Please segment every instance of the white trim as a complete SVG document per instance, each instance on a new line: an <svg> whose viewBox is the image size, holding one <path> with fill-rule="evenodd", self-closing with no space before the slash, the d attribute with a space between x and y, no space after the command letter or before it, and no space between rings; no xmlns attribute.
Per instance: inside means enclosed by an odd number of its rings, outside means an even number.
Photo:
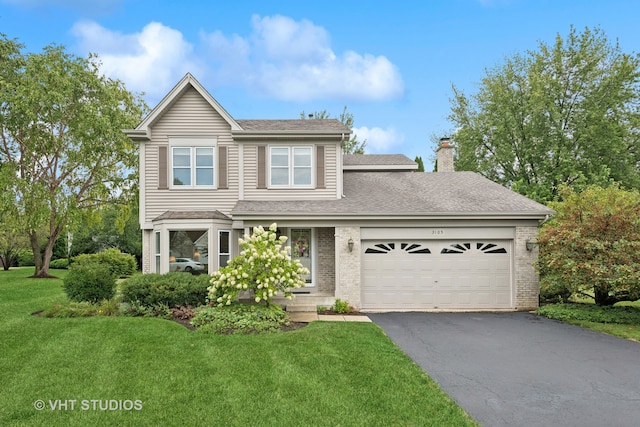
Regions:
<svg viewBox="0 0 640 427"><path fill-rule="evenodd" d="M168 164L169 174L168 178L169 182L169 188L178 190L189 189L217 189L217 184L216 173L218 172L216 151L217 147L217 137L169 137L169 143ZM190 148L190 166L189 164L191 185L174 185L174 168L173 164L174 158L174 148ZM213 185L196 185L197 168L196 161L196 150L200 148L208 148L212 150L212 164L211 168L212 172Z"/></svg>
<svg viewBox="0 0 640 427"><path fill-rule="evenodd" d="M141 229L149 228L147 223L145 223L146 213L146 148L145 144L139 144L139 171L142 171L138 174L139 176L139 222Z"/></svg>
<svg viewBox="0 0 640 427"><path fill-rule="evenodd" d="M159 270L161 270L162 262L162 240L161 236L162 234L161 230L154 230L153 235L154 240L153 245L154 258L153 261L153 266L150 270L155 273L159 273Z"/></svg>
<svg viewBox="0 0 640 427"><path fill-rule="evenodd" d="M172 106L176 101L189 87L193 87L211 106L215 111L219 113L230 126L232 131L238 131L243 130L234 119L208 92L195 78L192 74L187 73L158 104L151 112L134 130L128 130L127 134L133 137L141 135L144 131L150 140L151 135L148 128Z"/></svg>
<svg viewBox="0 0 640 427"><path fill-rule="evenodd" d="M408 240L435 240L468 239L476 240L479 239L515 239L515 227L490 227L468 228L440 227L391 228L371 228L361 227L361 240L407 239Z"/></svg>
<svg viewBox="0 0 640 427"><path fill-rule="evenodd" d="M412 165L344 165L342 170L357 171L417 171L419 165L416 164Z"/></svg>
<svg viewBox="0 0 640 427"><path fill-rule="evenodd" d="M274 144L268 146L268 158L266 167L268 171L267 178L267 189L315 189L315 178L314 173L316 169L315 164L316 158L315 160L314 146L310 145L290 145ZM287 162L288 177L288 181L287 185L276 185L272 184L272 149L287 149L288 163ZM296 167L294 161L295 155L294 150L304 148L309 150L310 162L310 184L306 185L296 185L294 181ZM285 167L279 166L277 167L282 169Z"/></svg>

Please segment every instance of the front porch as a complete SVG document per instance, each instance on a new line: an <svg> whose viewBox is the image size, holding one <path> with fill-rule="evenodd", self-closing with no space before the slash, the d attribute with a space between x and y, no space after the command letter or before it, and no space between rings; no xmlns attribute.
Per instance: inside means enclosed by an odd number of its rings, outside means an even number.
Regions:
<svg viewBox="0 0 640 427"><path fill-rule="evenodd" d="M334 303L336 299L334 293L328 292L317 292L313 293L296 293L296 295L291 301L283 297L279 297L273 298L273 302L280 305L288 312L317 312L317 307L331 307Z"/></svg>

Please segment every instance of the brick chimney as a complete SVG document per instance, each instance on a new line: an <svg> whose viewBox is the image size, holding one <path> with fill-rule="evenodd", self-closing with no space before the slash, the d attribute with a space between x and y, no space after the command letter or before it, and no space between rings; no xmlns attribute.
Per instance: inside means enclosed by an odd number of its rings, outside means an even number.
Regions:
<svg viewBox="0 0 640 427"><path fill-rule="evenodd" d="M439 147L436 149L437 159L437 172L453 172L454 170L453 147L450 143L450 138L441 138Z"/></svg>

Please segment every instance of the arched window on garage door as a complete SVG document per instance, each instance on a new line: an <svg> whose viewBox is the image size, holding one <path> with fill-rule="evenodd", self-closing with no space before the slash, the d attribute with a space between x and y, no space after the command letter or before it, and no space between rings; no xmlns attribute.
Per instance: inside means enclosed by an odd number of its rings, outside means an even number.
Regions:
<svg viewBox="0 0 640 427"><path fill-rule="evenodd" d="M364 253L371 254L386 254L392 251L396 250L396 242L390 242L388 243L379 243L367 248ZM411 254L430 254L431 252L427 247L420 244L414 243L399 243L399 250L401 250Z"/></svg>
<svg viewBox="0 0 640 427"><path fill-rule="evenodd" d="M451 244L449 248L445 248L441 250L440 254L463 254L472 251L480 252L488 254L506 254L507 252L506 248L497 245L492 243L485 243L481 242L475 243L470 243L455 243Z"/></svg>

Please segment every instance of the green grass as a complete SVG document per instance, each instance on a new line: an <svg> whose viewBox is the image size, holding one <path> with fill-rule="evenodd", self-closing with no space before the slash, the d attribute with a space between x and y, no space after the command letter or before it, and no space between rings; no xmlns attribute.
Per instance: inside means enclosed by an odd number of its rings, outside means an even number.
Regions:
<svg viewBox="0 0 640 427"><path fill-rule="evenodd" d="M26 279L33 269L15 269L8 272L0 271L0 403L0 426L164 425L313 426L453 426L477 425L372 323L342 322L316 322L292 332L243 336L212 335L191 331L176 323L164 319L120 317L54 318L37 317L30 314L65 300L60 279ZM93 410L91 400L141 401L141 410ZM49 405L57 400L67 400L67 410L51 410ZM38 411L33 406L36 400L44 400L45 410ZM75 409L71 411L71 400L76 400Z"/></svg>
<svg viewBox="0 0 640 427"><path fill-rule="evenodd" d="M540 307L537 311L538 314L550 318L563 321L598 331L629 339L640 340L640 306L635 302L619 303L613 306L598 307L592 303L577 303L551 304Z"/></svg>

